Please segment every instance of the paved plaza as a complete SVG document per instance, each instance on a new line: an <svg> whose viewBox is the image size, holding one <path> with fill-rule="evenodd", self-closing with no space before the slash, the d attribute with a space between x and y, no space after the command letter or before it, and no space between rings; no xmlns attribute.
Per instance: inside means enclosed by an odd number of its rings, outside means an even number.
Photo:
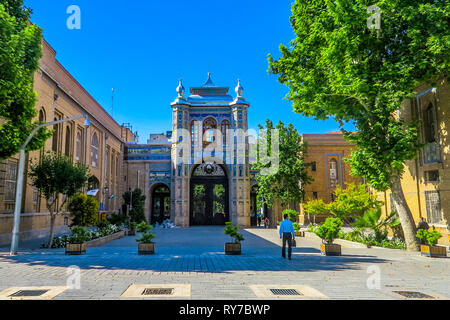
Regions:
<svg viewBox="0 0 450 320"><path fill-rule="evenodd" d="M189 228L155 229L156 254L147 256L138 255L136 237L123 237L100 247L88 248L85 256L66 256L63 249L39 249L36 241L22 244L20 255L9 257L9 247L0 248L0 292L12 287L63 287L73 283L74 265L80 270L79 289L69 287L56 295L51 299L154 299L150 296L142 297L127 296L123 293L132 291L134 284L152 288L163 287L182 287L183 296L164 297L159 295L158 299L239 299L403 299L394 291L410 291L423 293L437 299L450 299L450 258L434 259L423 257L418 253L398 250L377 248L366 248L350 244L343 244L341 257L322 257L319 250L320 240L310 234L303 238L297 238L297 248L293 248L293 260L281 259L280 241L276 229L252 228L241 230L245 238L241 256L228 256L224 254L224 243L230 240L223 232L223 227L193 227ZM264 295L264 288L297 288L301 295L291 296Z"/></svg>

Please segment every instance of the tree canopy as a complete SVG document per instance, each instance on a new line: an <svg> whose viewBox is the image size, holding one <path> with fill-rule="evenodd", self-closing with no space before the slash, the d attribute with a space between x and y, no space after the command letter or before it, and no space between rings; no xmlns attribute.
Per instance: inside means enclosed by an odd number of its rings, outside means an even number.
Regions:
<svg viewBox="0 0 450 320"><path fill-rule="evenodd" d="M275 200L281 200L282 207L294 202L301 202L304 197L304 186L310 183L312 179L307 172L307 167L310 165L304 161L307 154L307 143L302 140L300 135L292 124L285 126L280 120L275 129L271 120L266 120L266 128L260 126L260 130L267 132L258 142L258 150L257 163L252 167L261 171L256 176L258 187L257 201L260 208L265 205L272 206ZM269 162L261 161L262 158L269 159L273 159L278 156L278 164L276 169L261 173L264 168L273 167L273 163ZM271 130L277 129L278 143L278 148L273 148ZM268 151L263 157L260 146L266 145L264 149ZM279 153L274 156L275 152Z"/></svg>
<svg viewBox="0 0 450 320"><path fill-rule="evenodd" d="M0 0L0 128L0 160L17 153L20 147L37 124L33 119L37 113L35 108L36 94L33 89L34 74L38 67L38 62L42 54L41 43L42 39L41 28L28 22L32 11L24 6L22 0ZM50 132L42 128L34 137L28 145L28 150L35 150L41 148L46 140L50 137Z"/></svg>
<svg viewBox="0 0 450 320"><path fill-rule="evenodd" d="M418 250L418 243L415 234L415 225L401 187L405 161L414 159L422 146L418 139L418 122L406 122L395 114L404 100L415 96L414 89L421 83L428 82L433 85L444 78L448 80L450 35L449 29L450 7L448 0L383 0L379 1L357 0L340 0L336 1L322 0L296 0L292 7L291 23L296 36L288 48L284 45L280 45L281 57L276 60L269 54L269 72L278 75L279 82L291 88L287 98L293 102L293 107L296 112L322 120L332 117L338 121L347 139L356 145L357 150L353 151L349 160L353 174L365 177L367 182L377 190L384 191L390 188L404 231L408 249ZM378 7L380 14L380 28L369 28L368 22L373 14L368 7ZM347 132L343 126L348 122L353 122L357 129L356 133Z"/></svg>

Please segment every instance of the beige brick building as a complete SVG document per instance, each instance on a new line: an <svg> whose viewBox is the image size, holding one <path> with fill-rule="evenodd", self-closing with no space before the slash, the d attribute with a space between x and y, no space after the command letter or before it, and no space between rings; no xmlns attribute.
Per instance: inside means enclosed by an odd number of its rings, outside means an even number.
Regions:
<svg viewBox="0 0 450 320"><path fill-rule="evenodd" d="M54 151L70 156L73 160L87 165L94 177L89 183L89 189L98 189L97 198L103 205L104 210L112 212L119 209L123 187L121 183L124 146L125 142L134 140L134 135L130 130L118 124L57 60L55 50L43 39L43 55L40 61L40 65L34 76L34 89L38 95L37 107L39 120L45 122L62 119L82 114L88 114L92 126L84 128L84 119L61 123L53 128L55 132L52 138L47 141L43 150L27 153L27 170L30 161L38 161L43 151ZM16 187L18 160L18 155L5 160L0 163L0 245L9 243L11 235ZM39 236L46 236L49 221L49 217L44 200L37 191L30 185L30 181L25 173L23 202L22 206L23 210L20 228L22 240ZM68 221L61 216L56 219L57 230L63 230Z"/></svg>
<svg viewBox="0 0 450 320"><path fill-rule="evenodd" d="M420 217L424 217L430 226L435 228L444 235L438 243L449 245L450 203L450 138L449 134L450 124L450 88L447 80L442 80L436 88L421 84L416 90L417 94L416 98L405 101L400 108L399 115L407 121L421 119L420 136L421 142L426 145L418 154L416 160L406 162L405 171L402 181L402 185L404 193L416 223L420 220ZM390 213L392 209L390 191L378 195L385 202L384 213Z"/></svg>
<svg viewBox="0 0 450 320"><path fill-rule="evenodd" d="M308 174L314 179L312 183L305 186L305 201L316 199L321 199L327 203L333 201L334 197L334 192L337 186L345 187L349 183L359 184L364 182L361 178L350 176L350 165L344 159L350 157L350 153L355 147L343 138L342 132L331 132L326 134L302 134L302 139L308 143L308 152L305 161L312 164L309 170ZM299 219L301 224L318 223L323 221L323 217L311 216L305 213L301 204L297 204L294 209L299 210L300 214ZM278 220L281 220L281 208L278 215Z"/></svg>

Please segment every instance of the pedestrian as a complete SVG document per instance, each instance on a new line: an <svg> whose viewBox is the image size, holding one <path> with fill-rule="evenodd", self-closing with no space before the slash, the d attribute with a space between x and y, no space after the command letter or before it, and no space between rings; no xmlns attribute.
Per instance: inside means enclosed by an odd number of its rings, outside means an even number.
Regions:
<svg viewBox="0 0 450 320"><path fill-rule="evenodd" d="M265 228L269 228L270 224L270 221L268 217L267 216L264 220L265 224Z"/></svg>
<svg viewBox="0 0 450 320"><path fill-rule="evenodd" d="M417 227L417 229L423 229L427 230L429 229L429 225L428 224L423 217L421 217Z"/></svg>
<svg viewBox="0 0 450 320"><path fill-rule="evenodd" d="M280 239L282 239L282 257L286 259L286 241L288 245L288 259L291 260L292 250L292 241L295 240L295 231L293 225L293 224L288 218L288 214L284 214L284 219L280 224Z"/></svg>
<svg viewBox="0 0 450 320"><path fill-rule="evenodd" d="M258 227L262 226L261 225L262 218L260 214L257 214Z"/></svg>

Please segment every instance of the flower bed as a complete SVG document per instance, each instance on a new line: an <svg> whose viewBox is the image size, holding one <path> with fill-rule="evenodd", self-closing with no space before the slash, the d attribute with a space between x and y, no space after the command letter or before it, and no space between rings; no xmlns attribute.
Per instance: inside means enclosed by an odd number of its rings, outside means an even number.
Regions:
<svg viewBox="0 0 450 320"><path fill-rule="evenodd" d="M100 240L101 244L108 241L103 241L109 236L117 234L117 236L111 237L110 241L116 239L120 237L120 233L124 233L123 232L120 227L115 225L110 224L106 224L93 230L87 230L83 236L86 243L90 246L94 246L96 245L94 240ZM59 237L55 237L51 248L65 248L67 244L74 243L78 243L75 240L77 236L73 234L69 235L63 235ZM45 248L49 247L45 244L40 247Z"/></svg>
<svg viewBox="0 0 450 320"><path fill-rule="evenodd" d="M372 246L385 248L406 250L406 243L399 239L394 239L392 240L386 239L378 241L373 234L366 234L356 230L352 231L353 232L348 232L340 231L337 238L340 239L349 241L354 242L361 243L367 246ZM319 226L310 224L306 231L314 233Z"/></svg>

